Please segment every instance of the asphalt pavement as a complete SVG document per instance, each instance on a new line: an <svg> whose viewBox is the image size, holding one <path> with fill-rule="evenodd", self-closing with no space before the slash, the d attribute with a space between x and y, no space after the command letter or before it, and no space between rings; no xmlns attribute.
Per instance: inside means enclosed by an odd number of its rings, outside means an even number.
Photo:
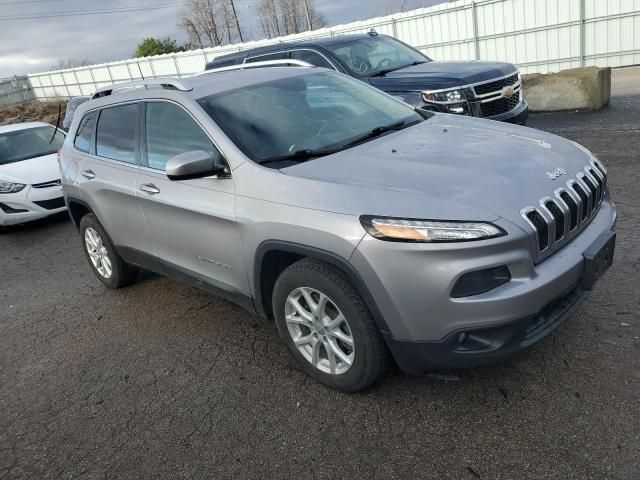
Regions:
<svg viewBox="0 0 640 480"><path fill-rule="evenodd" d="M540 344L513 361L496 366L413 377L391 370L385 381L363 393L348 395L329 390L304 375L294 364L271 324L228 302L179 283L147 273L131 288L111 292L102 286L87 266L75 227L63 216L27 225L0 236L0 479L253 478L481 479L630 479L640 479L640 96L615 95L609 108L599 112L532 115L530 126L560 134L590 148L609 168L609 185L619 209L618 238L615 263L586 302L566 324Z"/></svg>

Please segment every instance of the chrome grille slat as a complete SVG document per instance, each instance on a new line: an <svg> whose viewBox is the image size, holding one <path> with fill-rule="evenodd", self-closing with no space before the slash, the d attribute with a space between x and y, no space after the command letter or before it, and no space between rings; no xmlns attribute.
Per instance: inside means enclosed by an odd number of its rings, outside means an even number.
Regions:
<svg viewBox="0 0 640 480"><path fill-rule="evenodd" d="M566 186L555 190L553 196L544 197L539 200L537 206L529 206L521 210L521 215L532 228L536 239L537 255L537 260L541 260L575 236L596 214L605 196L607 180L606 170L598 162L592 161L589 165L585 166L583 171L577 173L575 177L566 182Z"/></svg>
<svg viewBox="0 0 640 480"><path fill-rule="evenodd" d="M48 188L61 185L61 180L59 179L58 179L50 181L36 184L33 184L32 187L37 189L42 188Z"/></svg>

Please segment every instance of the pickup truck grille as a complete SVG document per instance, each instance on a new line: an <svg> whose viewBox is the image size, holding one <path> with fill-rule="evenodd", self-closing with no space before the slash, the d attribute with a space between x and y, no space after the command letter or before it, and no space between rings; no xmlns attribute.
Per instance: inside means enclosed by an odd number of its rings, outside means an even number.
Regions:
<svg viewBox="0 0 640 480"><path fill-rule="evenodd" d="M470 97L470 103L474 104L475 115L483 117L495 117L509 112L515 109L522 102L522 88L520 76L518 72L509 76L490 81L472 86L469 93Z"/></svg>
<svg viewBox="0 0 640 480"><path fill-rule="evenodd" d="M474 86L474 90L477 96L488 94L494 92L500 92L503 88L507 86L511 86L519 83L519 80L517 72L509 77Z"/></svg>
<svg viewBox="0 0 640 480"><path fill-rule="evenodd" d="M534 231L538 262L550 255L573 238L587 225L597 212L606 192L607 177L606 170L600 162L594 160L572 179L566 182L566 186L556 189L553 195L540 199L537 206L530 206L521 210L521 214Z"/></svg>
<svg viewBox="0 0 640 480"><path fill-rule="evenodd" d="M517 107L520 102L520 92L516 92L512 97L508 98L504 97L487 103L481 103L481 109L482 117L489 117L499 115L510 111Z"/></svg>

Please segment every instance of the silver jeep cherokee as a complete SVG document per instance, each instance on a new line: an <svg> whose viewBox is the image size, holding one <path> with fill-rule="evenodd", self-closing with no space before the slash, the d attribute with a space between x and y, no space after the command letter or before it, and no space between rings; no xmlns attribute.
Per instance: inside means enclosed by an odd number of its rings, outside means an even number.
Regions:
<svg viewBox="0 0 640 480"><path fill-rule="evenodd" d="M138 267L179 279L220 294L275 322L279 333L304 371L319 381L345 392L363 389L382 377L392 358L405 372L418 373L434 368L467 367L500 360L535 343L559 326L577 307L612 260L616 211L608 193L606 168L591 153L579 145L547 133L493 121L418 111L386 94L341 74L295 62L281 61L280 69L259 63L228 68L185 79L158 79L103 88L78 109L60 157L65 199L80 232L89 264L103 284L115 289L133 282Z"/></svg>

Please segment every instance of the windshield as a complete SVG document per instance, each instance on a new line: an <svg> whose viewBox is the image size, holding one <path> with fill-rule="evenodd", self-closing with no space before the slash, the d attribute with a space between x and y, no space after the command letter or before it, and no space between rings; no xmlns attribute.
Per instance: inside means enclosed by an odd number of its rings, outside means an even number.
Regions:
<svg viewBox="0 0 640 480"><path fill-rule="evenodd" d="M0 133L0 165L12 163L28 159L55 153L62 147L65 138L63 133L56 130L51 126L38 127L18 130L5 133Z"/></svg>
<svg viewBox="0 0 640 480"><path fill-rule="evenodd" d="M400 42L386 36L375 36L368 38L364 38L349 42L327 46L355 76L362 77L369 77L374 76L420 63L425 63L431 61L428 57Z"/></svg>
<svg viewBox="0 0 640 480"><path fill-rule="evenodd" d="M348 148L350 142L371 133L375 129L403 122L403 126L408 126L423 119L412 108L358 81L341 74L326 72L293 76L237 89L199 99L198 102L232 141L251 159L259 163L263 160L287 156L302 151L320 151L332 149Z"/></svg>

